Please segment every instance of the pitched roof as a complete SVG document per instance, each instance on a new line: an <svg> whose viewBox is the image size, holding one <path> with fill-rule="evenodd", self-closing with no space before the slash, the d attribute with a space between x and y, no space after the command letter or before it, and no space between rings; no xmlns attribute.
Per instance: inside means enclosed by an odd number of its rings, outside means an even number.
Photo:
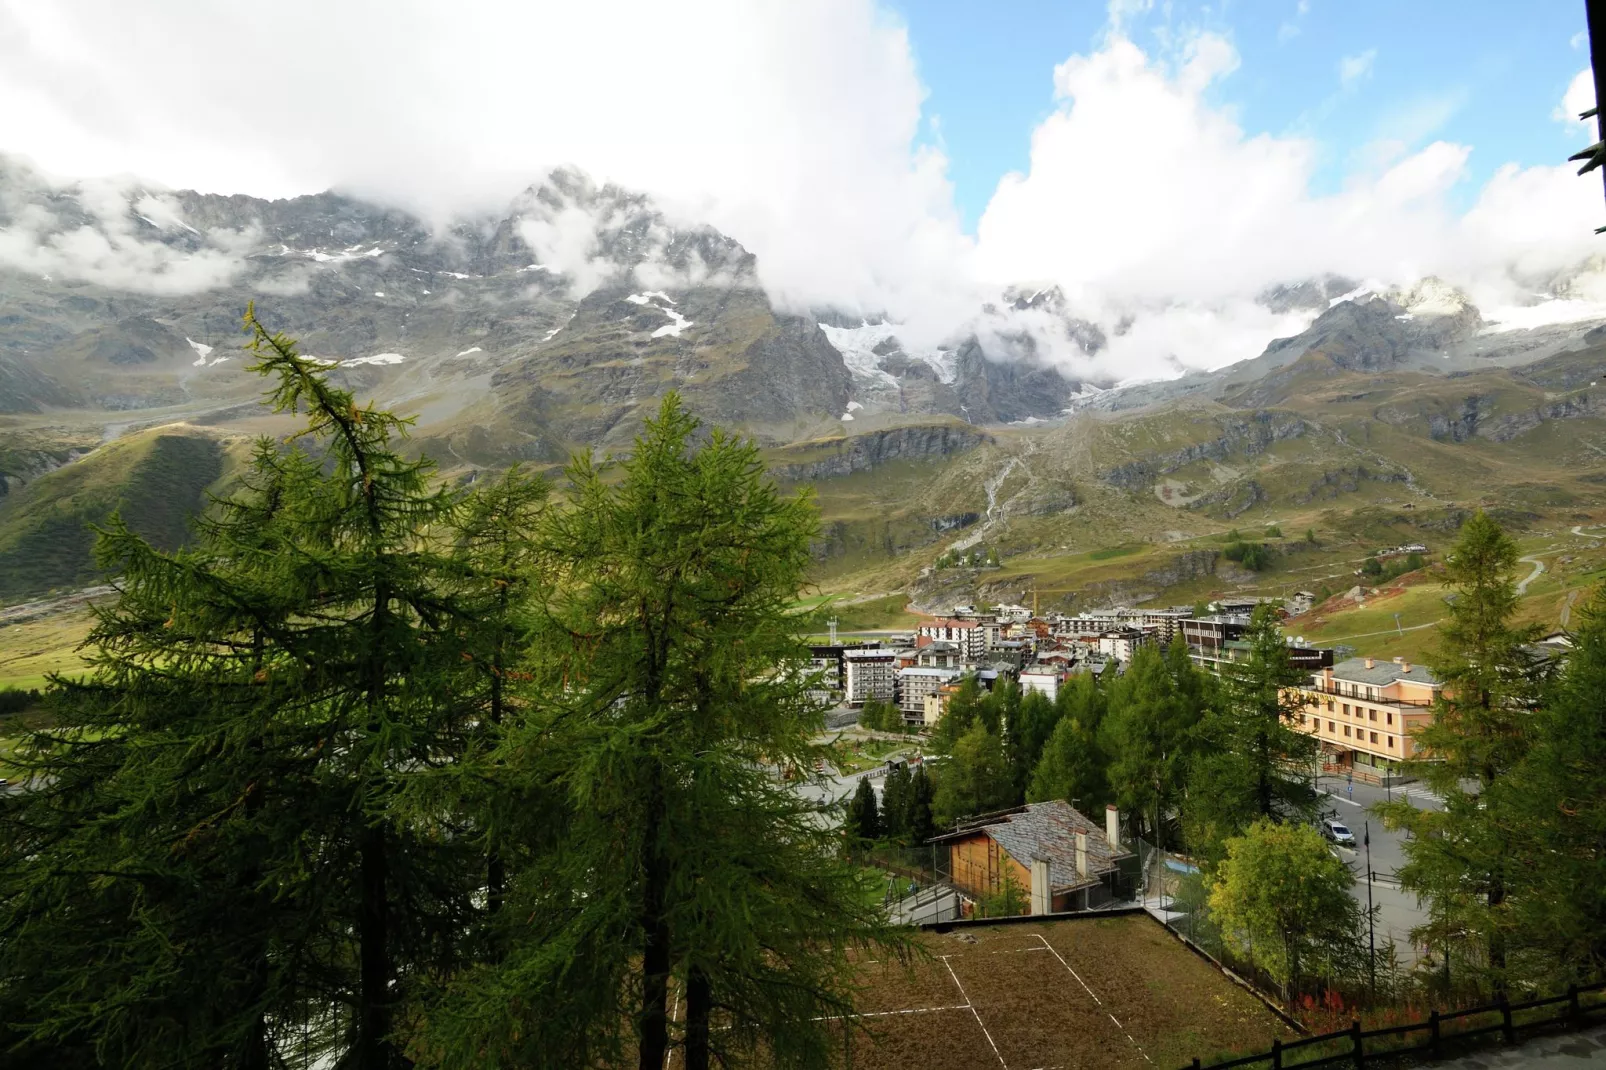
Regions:
<svg viewBox="0 0 1606 1070"><path fill-rule="evenodd" d="M1131 856L1131 851L1110 848L1104 829L1062 800L1028 804L1020 809L962 824L953 832L935 839L942 842L983 834L994 840L1014 859L1029 868L1033 860L1041 858L1050 862L1049 879L1052 891L1057 893L1096 884L1102 876L1117 870L1117 860ZM1078 831L1086 833L1089 876L1084 878L1076 870L1076 835Z"/></svg>

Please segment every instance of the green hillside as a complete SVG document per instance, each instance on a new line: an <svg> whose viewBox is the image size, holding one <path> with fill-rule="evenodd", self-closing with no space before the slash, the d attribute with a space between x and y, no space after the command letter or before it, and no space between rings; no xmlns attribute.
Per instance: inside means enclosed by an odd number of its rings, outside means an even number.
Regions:
<svg viewBox="0 0 1606 1070"><path fill-rule="evenodd" d="M139 432L94 450L81 459L41 475L0 501L0 601L16 601L53 590L85 585L97 578L92 556L94 528L118 512L131 527L161 548L174 548L187 539L190 518L204 505L206 491L224 477L225 445L215 434L180 425Z"/></svg>

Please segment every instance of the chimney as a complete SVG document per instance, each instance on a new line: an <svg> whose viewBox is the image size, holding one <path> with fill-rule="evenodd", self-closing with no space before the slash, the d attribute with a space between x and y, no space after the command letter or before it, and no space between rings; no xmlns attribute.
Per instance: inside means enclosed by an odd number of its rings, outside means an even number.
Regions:
<svg viewBox="0 0 1606 1070"><path fill-rule="evenodd" d="M1106 822L1105 826L1107 841L1112 851L1120 850L1119 827L1119 812L1117 807L1113 805L1106 805Z"/></svg>
<svg viewBox="0 0 1606 1070"><path fill-rule="evenodd" d="M1089 876L1087 836L1086 831L1077 831L1076 836L1076 865L1078 874L1085 879Z"/></svg>
<svg viewBox="0 0 1606 1070"><path fill-rule="evenodd" d="M1366 658L1364 661L1364 667L1369 670L1374 668L1375 663L1373 658Z"/></svg>
<svg viewBox="0 0 1606 1070"><path fill-rule="evenodd" d="M1402 659L1401 664L1402 671L1405 673L1409 673L1412 668L1410 662Z"/></svg>

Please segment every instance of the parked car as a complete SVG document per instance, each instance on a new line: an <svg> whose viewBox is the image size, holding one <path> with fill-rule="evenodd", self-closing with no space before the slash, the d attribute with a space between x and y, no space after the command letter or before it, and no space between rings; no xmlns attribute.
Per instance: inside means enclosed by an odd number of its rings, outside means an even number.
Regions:
<svg viewBox="0 0 1606 1070"><path fill-rule="evenodd" d="M1348 847L1353 847L1356 842L1354 835L1343 823L1330 819L1324 819L1321 824L1321 830L1324 838L1337 845Z"/></svg>

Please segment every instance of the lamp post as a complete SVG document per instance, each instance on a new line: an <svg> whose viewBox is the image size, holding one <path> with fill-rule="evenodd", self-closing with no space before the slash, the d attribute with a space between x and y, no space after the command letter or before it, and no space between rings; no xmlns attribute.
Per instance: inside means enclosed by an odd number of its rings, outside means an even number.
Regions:
<svg viewBox="0 0 1606 1070"><path fill-rule="evenodd" d="M1375 910L1373 904L1373 893L1372 889L1373 873L1370 863L1370 852L1369 821L1363 824L1363 833L1366 856L1369 932L1369 986L1372 998L1376 998L1375 983Z"/></svg>

